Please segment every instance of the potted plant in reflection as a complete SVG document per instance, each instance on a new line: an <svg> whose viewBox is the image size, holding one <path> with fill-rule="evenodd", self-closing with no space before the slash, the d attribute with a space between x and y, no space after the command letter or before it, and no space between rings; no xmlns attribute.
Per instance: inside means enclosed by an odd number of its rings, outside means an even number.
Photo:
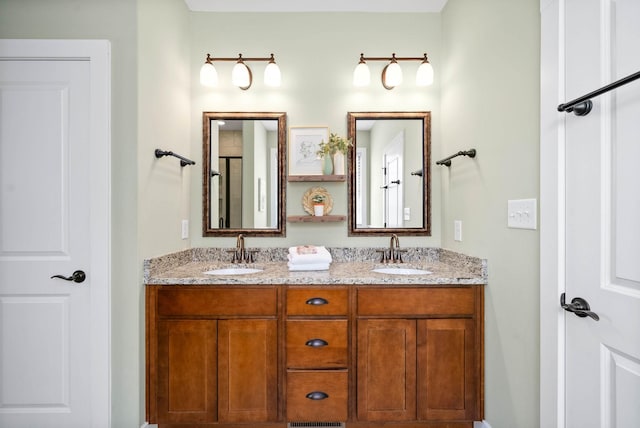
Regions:
<svg viewBox="0 0 640 428"><path fill-rule="evenodd" d="M351 140L340 136L334 133L331 133L328 142L322 141L319 146L319 149L316 154L323 159L323 175L333 175L335 172L335 167L336 155L339 153L344 156L347 152L348 149L352 144Z"/></svg>
<svg viewBox="0 0 640 428"><path fill-rule="evenodd" d="M316 216L323 216L324 212L324 206L325 196L321 194L316 194L312 197L314 214Z"/></svg>

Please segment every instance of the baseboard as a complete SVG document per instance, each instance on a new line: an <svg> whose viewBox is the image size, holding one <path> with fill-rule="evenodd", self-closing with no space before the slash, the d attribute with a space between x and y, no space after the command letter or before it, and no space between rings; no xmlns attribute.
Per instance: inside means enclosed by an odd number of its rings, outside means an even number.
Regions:
<svg viewBox="0 0 640 428"><path fill-rule="evenodd" d="M492 428L488 422L483 420L484 421L474 421L474 428ZM154 424L152 425L147 422L146 422L142 424L140 428L157 428L157 425Z"/></svg>

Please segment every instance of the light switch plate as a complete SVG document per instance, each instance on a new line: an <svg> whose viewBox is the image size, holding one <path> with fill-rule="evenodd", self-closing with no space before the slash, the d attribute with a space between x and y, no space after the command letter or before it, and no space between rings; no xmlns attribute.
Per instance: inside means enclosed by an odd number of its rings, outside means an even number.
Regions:
<svg viewBox="0 0 640 428"><path fill-rule="evenodd" d="M537 230L537 199L521 199L517 200L508 200L508 228L514 228Z"/></svg>
<svg viewBox="0 0 640 428"><path fill-rule="evenodd" d="M454 220L454 240L457 241L462 241L462 221L458 220Z"/></svg>
<svg viewBox="0 0 640 428"><path fill-rule="evenodd" d="M410 207L405 207L404 210L404 220L406 221L410 221L411 217Z"/></svg>
<svg viewBox="0 0 640 428"><path fill-rule="evenodd" d="M189 238L189 221L187 220L182 220L181 225L181 238L184 240Z"/></svg>

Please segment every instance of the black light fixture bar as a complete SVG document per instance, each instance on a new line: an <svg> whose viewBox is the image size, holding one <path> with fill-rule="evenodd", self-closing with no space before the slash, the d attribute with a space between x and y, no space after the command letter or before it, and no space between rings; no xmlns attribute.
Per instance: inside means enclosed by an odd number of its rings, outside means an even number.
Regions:
<svg viewBox="0 0 640 428"><path fill-rule="evenodd" d="M274 60L274 56L272 53L270 57L243 57L242 54L239 54L238 57L211 57L208 52L205 62L210 63L214 61L229 61L238 62L239 60L246 61L269 61Z"/></svg>
<svg viewBox="0 0 640 428"><path fill-rule="evenodd" d="M598 96L636 80L640 78L640 71L639 71L630 75L609 84L601 88L575 99L566 103L558 105L557 110L561 112L573 113L578 116L582 116L587 115L591 110L593 105L591 98Z"/></svg>
<svg viewBox="0 0 640 428"><path fill-rule="evenodd" d="M394 59L397 61L420 61L424 60L426 55L421 57L398 57L394 54L390 57L366 57L362 53L360 59L366 61L390 61Z"/></svg>

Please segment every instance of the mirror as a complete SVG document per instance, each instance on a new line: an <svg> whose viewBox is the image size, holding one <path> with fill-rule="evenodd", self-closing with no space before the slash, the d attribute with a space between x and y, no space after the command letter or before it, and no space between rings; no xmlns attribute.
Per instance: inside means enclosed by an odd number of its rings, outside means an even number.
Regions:
<svg viewBox="0 0 640 428"><path fill-rule="evenodd" d="M349 197L349 235L395 234L400 235L430 235L430 112L350 112L348 116L348 136L354 144L349 151L348 175Z"/></svg>
<svg viewBox="0 0 640 428"><path fill-rule="evenodd" d="M247 236L285 236L285 206L286 122L286 113L256 113L203 112L203 236L234 236L241 233Z"/></svg>

